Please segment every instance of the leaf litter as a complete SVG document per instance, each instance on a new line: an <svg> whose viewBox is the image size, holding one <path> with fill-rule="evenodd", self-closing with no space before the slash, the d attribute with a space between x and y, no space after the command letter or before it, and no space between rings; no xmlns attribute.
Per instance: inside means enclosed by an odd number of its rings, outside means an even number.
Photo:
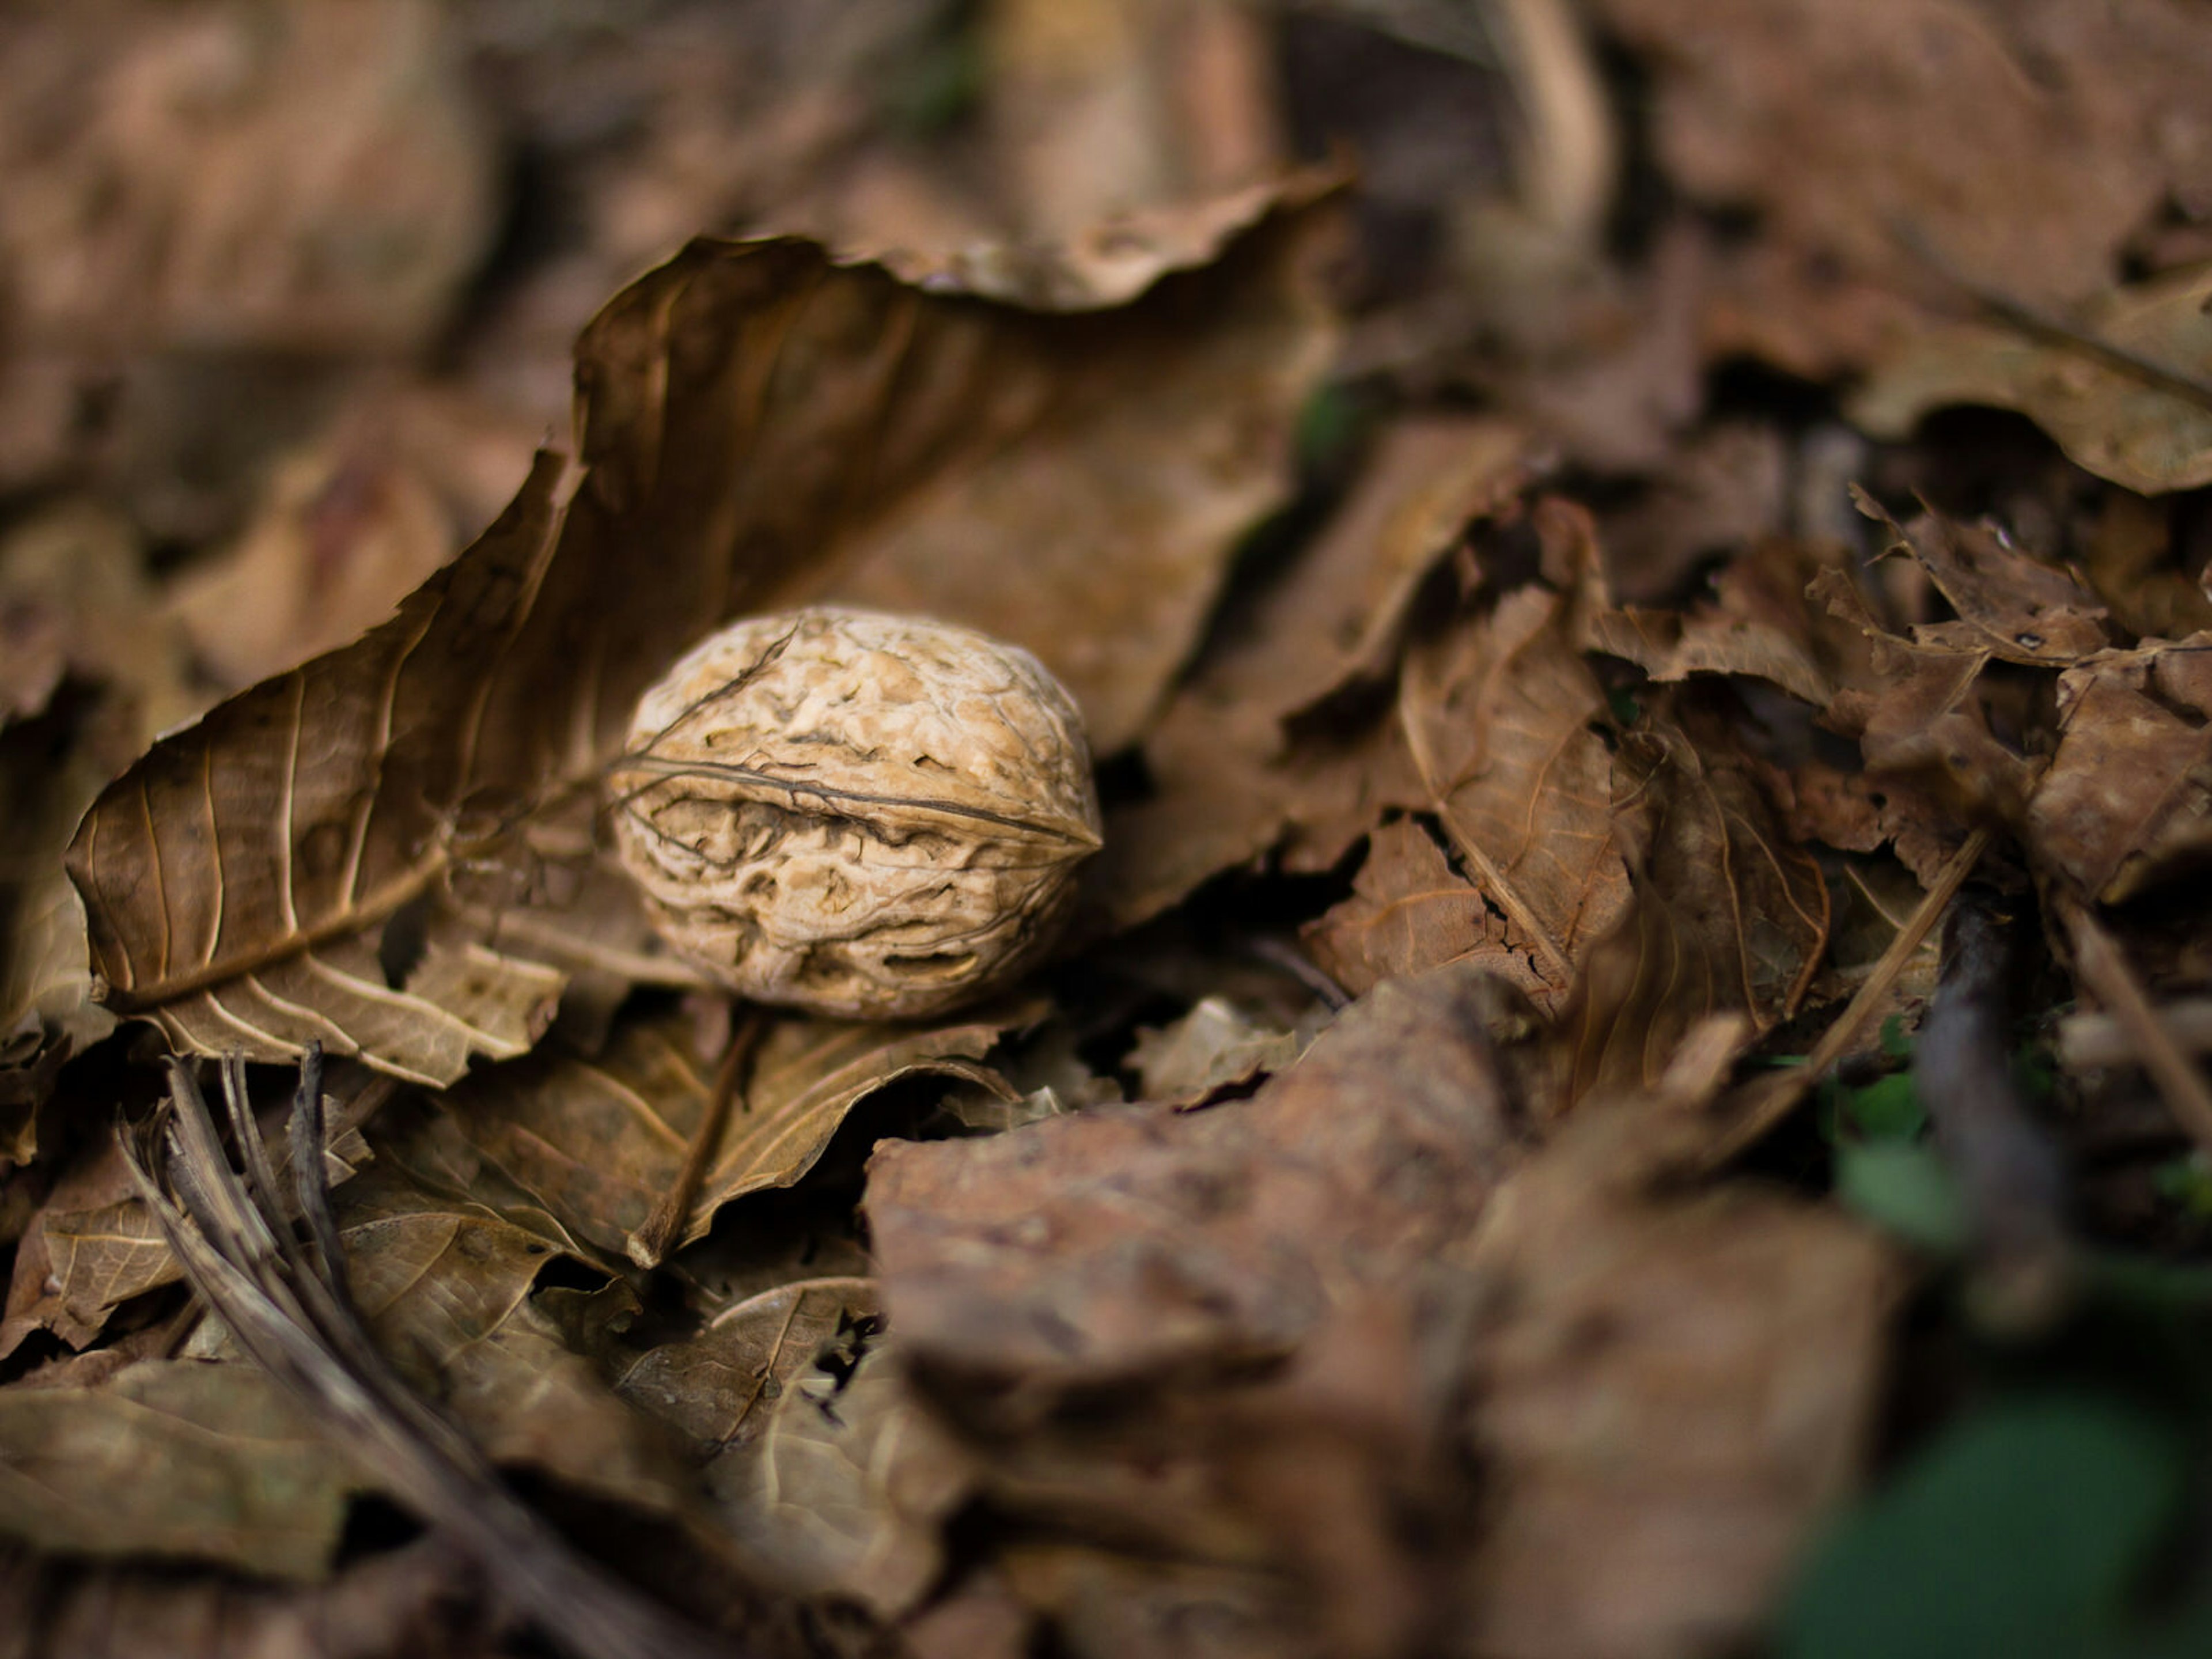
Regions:
<svg viewBox="0 0 2212 1659"><path fill-rule="evenodd" d="M487 1650L1591 1656L1845 1652L1948 1630L1987 1647L2059 1600L2081 1654L2185 1646L2205 1607L2141 1592L2201 1542L2201 1504L2112 1481L2091 1593L2008 1591L1960 1540L2017 1525L2027 1557L2089 1560L2053 1486L2092 1442L2130 1456L2202 1436L2205 1224L2171 1174L2212 1136L2201 1028L2209 647L2200 332L2209 137L2189 96L2212 40L2181 8L1723 7L1606 0L1604 54L1556 0L1472 9L1060 4L660 8L628 30L397 0L261 29L228 3L9 21L0 77L28 94L82 66L86 96L8 100L0 145L27 185L0 207L0 1238L14 1254L0 1361L0 1522L27 1653ZM598 790L641 688L724 621L819 599L944 617L1034 650L1089 721L1107 822L1066 944L1005 1000L916 1025L734 1010L659 944L611 864ZM276 1071L324 1064L284 1121Z"/></svg>

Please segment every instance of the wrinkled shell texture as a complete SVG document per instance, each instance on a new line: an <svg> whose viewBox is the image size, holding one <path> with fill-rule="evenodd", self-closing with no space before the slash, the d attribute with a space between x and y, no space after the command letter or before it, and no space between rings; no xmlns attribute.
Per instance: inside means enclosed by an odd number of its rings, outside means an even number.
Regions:
<svg viewBox="0 0 2212 1659"><path fill-rule="evenodd" d="M609 788L617 848L665 938L690 960L752 1000L858 1018L908 1018L936 1012L1002 984L1037 955L1065 908L1078 864L1099 846L1099 816L1081 719L1066 694L1033 656L969 629L917 618L823 607L744 620L704 641L642 697Z"/></svg>

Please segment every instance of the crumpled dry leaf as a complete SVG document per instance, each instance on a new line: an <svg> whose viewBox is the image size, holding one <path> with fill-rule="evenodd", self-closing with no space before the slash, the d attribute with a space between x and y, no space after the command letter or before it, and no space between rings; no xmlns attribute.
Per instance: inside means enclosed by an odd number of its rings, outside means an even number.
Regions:
<svg viewBox="0 0 2212 1659"><path fill-rule="evenodd" d="M2019 331L1986 324L1936 325L1896 343L1872 368L1847 405L1850 418L1873 437L1905 438L1924 413L1942 406L1970 403L2013 410L2036 422L2079 466L2142 495L2196 489L2212 483L2212 382L2205 374L2212 358L2212 266L2166 273L2146 283L2100 294L2068 320L2082 343L2031 337ZM2098 347L2125 355L2131 362L2115 362Z"/></svg>
<svg viewBox="0 0 2212 1659"><path fill-rule="evenodd" d="M1486 902L1480 889L1460 874L1434 835L1413 819L1399 819L1377 829L1353 885L1353 895L1304 928L1301 938L1317 964L1348 992L1360 996L1381 981L1465 958L1517 968L1522 959L1510 956L1506 920ZM1527 983L1524 975L1508 974L1516 982Z"/></svg>
<svg viewBox="0 0 2212 1659"><path fill-rule="evenodd" d="M1236 537L1285 489L1287 428L1325 356L1329 325L1311 280L1326 211L1285 210L1242 235L1211 268L1165 276L1142 301L1116 312L1054 319L912 290L867 264L837 264L805 243L699 244L635 284L601 313L579 347L584 472L565 511L556 511L557 462L545 458L504 518L365 639L240 696L164 744L102 796L81 830L70 859L115 1010L157 1018L180 1048L292 1060L310 1040L419 1082L450 1084L476 1054L513 1057L535 1042L564 975L541 958L591 965L591 940L560 941L555 921L593 862L586 814L596 769L617 750L637 692L705 629L745 610L820 596L941 615L1032 646L1079 698L1102 750L1128 740L1189 646ZM636 579L636 546L656 550L651 580Z"/></svg>
<svg viewBox="0 0 2212 1659"><path fill-rule="evenodd" d="M1809 579L1832 562L1818 549L1770 540L1731 562L1715 578L1712 598L1681 612L1632 606L1599 611L1589 618L1583 646L1632 661L1655 680L1671 684L1703 673L1741 675L1763 680L1817 708L1825 707L1834 693L1838 656L1848 648L1806 604L1803 592Z"/></svg>
<svg viewBox="0 0 2212 1659"><path fill-rule="evenodd" d="M1879 1406L1887 1322L1905 1278L1881 1239L1839 1214L1744 1183L1683 1198L1625 1194L1603 1167L1603 1136L1570 1133L1501 1188L1468 1261L1486 1287L1484 1319L1471 1344L1474 1398L1468 1425L1487 1481L1489 1521L1466 1583L1473 1648L1506 1659L1624 1659L1708 1653L1753 1639L1814 1524L1845 1494Z"/></svg>
<svg viewBox="0 0 2212 1659"><path fill-rule="evenodd" d="M577 1234L617 1257L672 1182L702 1121L714 1085L714 1063L696 1054L681 1012L623 1022L604 1052L591 1057L550 1050L463 1082L446 1099L453 1128ZM702 1176L680 1242L703 1236L720 1208L746 1194L792 1184L812 1167L850 1109L872 1091L916 1073L965 1076L1008 1026L1022 1023L1032 1011L1006 1006L951 1024L920 1027L786 1018L776 1019L759 1045L741 1101Z"/></svg>
<svg viewBox="0 0 2212 1659"><path fill-rule="evenodd" d="M148 1359L89 1388L0 1389L0 1528L46 1550L110 1556L149 1555L191 1559L281 1578L314 1579L327 1571L350 1498L365 1477L338 1455L267 1376L252 1365Z"/></svg>
<svg viewBox="0 0 2212 1659"><path fill-rule="evenodd" d="M1224 996L1206 996L1181 1018L1164 1027L1140 1027L1125 1063L1138 1074L1140 1099L1183 1108L1200 1104L1224 1091L1247 1084L1258 1076L1279 1073L1296 1062L1316 1033L1308 1021L1293 1030L1284 1030L1251 1014Z"/></svg>
<svg viewBox="0 0 2212 1659"><path fill-rule="evenodd" d="M1153 797L1108 816L1105 848L1085 878L1089 902L1116 927L1149 920L1217 873L1260 856L1291 832L1315 840L1302 858L1307 867L1332 865L1388 805L1407 805L1417 788L1394 737L1387 732L1290 732L1285 723L1358 680L1386 678L1395 665L1411 605L1425 577L1451 552L1471 520L1509 511L1527 475L1522 434L1496 422L1425 419L1399 423L1381 434L1363 478L1318 538L1244 609L1233 604L1222 638L1173 698L1144 746Z"/></svg>
<svg viewBox="0 0 2212 1659"><path fill-rule="evenodd" d="M2111 641L2104 624L2105 607L2074 574L2015 550L1990 526L1962 525L1929 509L1902 528L1863 492L1854 491L1860 511L1887 526L1895 548L1910 552L1958 613L1958 623L1917 626L1914 635L1921 644L1984 652L2002 660L2036 666L2060 666L2107 647Z"/></svg>
<svg viewBox="0 0 2212 1659"><path fill-rule="evenodd" d="M541 1469L581 1488L662 1510L672 1506L677 1488L673 1464L641 1418L614 1397L533 1295L538 1276L570 1241L533 1231L467 1198L430 1191L380 1160L334 1195L351 1293L370 1335L404 1377L443 1407L494 1462Z"/></svg>
<svg viewBox="0 0 2212 1659"><path fill-rule="evenodd" d="M1817 861L1793 842L1771 802L1761 769L1726 720L1711 708L1686 697L1670 708L1655 705L1626 740L1615 787L1626 812L1622 830L1639 844L1635 895L1620 927L1595 946L1560 1028L1569 1058L1566 1097L1577 1101L1595 1091L1632 1094L1655 1087L1688 1032L1714 1015L1740 1012L1762 1030L1793 1015L1820 963L1829 934L1830 896Z"/></svg>
<svg viewBox="0 0 2212 1659"><path fill-rule="evenodd" d="M1600 729L1611 719L1605 695L1577 646L1584 599L1534 584L1505 595L1486 617L1443 636L1411 657L1401 685L1400 721L1435 814L1484 897L1506 921L1502 946L1486 953L1485 961L1548 1007L1565 999L1592 945L1612 928L1628 906L1628 868L1613 838L1613 757Z"/></svg>
<svg viewBox="0 0 2212 1659"><path fill-rule="evenodd" d="M81 1349L100 1334L117 1310L133 1298L178 1281L182 1275L113 1141L106 1140L94 1152L65 1165L17 1248L0 1334L0 1358L13 1352L35 1330L50 1330L70 1348ZM352 1079L331 1079L341 1101L331 1110L324 1168L332 1186L350 1179L370 1154L357 1126L381 1098L382 1090L359 1075ZM272 1119L263 1123L275 1168L289 1168L289 1146Z"/></svg>
<svg viewBox="0 0 2212 1659"><path fill-rule="evenodd" d="M1656 79L1656 137L1668 173L1697 198L1759 207L1776 239L1843 258L1850 268L1910 283L1923 275L1916 235L1973 279L2030 300L2070 301L2104 287L2121 245L2154 216L2170 187L2193 188L2212 156L2212 123L2200 94L2212 62L2189 8L2169 0L2131 0L2087 9L2063 0L2020 0L1996 9L1963 0L1893 0L1839 9L1817 0L1604 0L1599 13L1653 68Z"/></svg>
<svg viewBox="0 0 2212 1659"><path fill-rule="evenodd" d="M763 1431L739 1443L708 1468L725 1523L738 1538L761 1554L787 1588L802 1595L847 1596L887 1617L911 1607L942 1571L941 1521L964 1498L971 1485L970 1458L911 1394L898 1368L896 1349L881 1339L870 1339L842 1375L823 1368L799 1377L777 1398Z"/></svg>
<svg viewBox="0 0 2212 1659"><path fill-rule="evenodd" d="M2088 658L2058 677L2057 750L2027 801L2021 829L2038 861L2101 903L2119 903L2212 857L2212 634L2197 634L2184 641Z"/></svg>
<svg viewBox="0 0 2212 1659"><path fill-rule="evenodd" d="M1210 1363L1284 1352L1336 1300L1391 1281L1472 1218L1514 1153L1512 1133L1480 1019L1480 970L1464 963L1384 986L1346 1010L1299 1062L1249 1097L1185 1115L1150 1108L1103 1108L978 1140L882 1144L871 1163L866 1205L890 1315L904 1351L918 1362L966 1373L1018 1376L1034 1386L1129 1376L1178 1364Z"/></svg>
<svg viewBox="0 0 2212 1659"><path fill-rule="evenodd" d="M462 80L441 9L426 0L380 0L359 6L287 8L274 15L250 3L108 8L100 27L71 13L18 12L9 17L4 44L11 73L9 118L0 122L0 161L14 183L0 209L0 250L13 305L33 336L102 348L138 343L307 350L407 350L428 341L488 245L497 221L490 143Z"/></svg>

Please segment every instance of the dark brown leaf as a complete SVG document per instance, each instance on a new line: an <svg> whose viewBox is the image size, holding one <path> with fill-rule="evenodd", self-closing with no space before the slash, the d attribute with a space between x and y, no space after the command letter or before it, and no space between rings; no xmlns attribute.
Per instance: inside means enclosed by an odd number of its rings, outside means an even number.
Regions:
<svg viewBox="0 0 2212 1659"><path fill-rule="evenodd" d="M1637 1093L1655 1086L1687 1032L1713 1015L1738 1013L1762 1030L1794 1014L1822 958L1827 939L1830 898L1818 864L1788 836L1756 764L1713 711L1691 704L1680 719L1658 708L1626 742L1619 789L1642 843L1634 899L1620 927L1595 949L1562 1028L1571 1060L1569 1097L1577 1100L1593 1091Z"/></svg>
<svg viewBox="0 0 2212 1659"><path fill-rule="evenodd" d="M2058 680L2058 747L2027 804L2024 832L2039 861L2099 902L2117 903L2212 857L2212 633L2172 644L2093 658L2066 672Z"/></svg>
<svg viewBox="0 0 2212 1659"><path fill-rule="evenodd" d="M717 1314L696 1336L622 1357L611 1380L617 1395L678 1430L696 1452L718 1454L758 1436L779 1399L804 1378L820 1354L855 1322L878 1312L874 1284L863 1277L800 1279L737 1302Z"/></svg>
<svg viewBox="0 0 2212 1659"><path fill-rule="evenodd" d="M1509 976L1534 975L1532 992L1550 1003L1564 998L1594 943L1614 926L1628 902L1628 871L1613 836L1613 759L1598 727L1610 718L1604 694L1577 647L1573 602L1547 587L1530 586L1504 596L1491 614L1413 656L1401 685L1400 719L1430 804L1481 895L1505 918L1503 956L1518 957L1528 964Z"/></svg>
<svg viewBox="0 0 2212 1659"><path fill-rule="evenodd" d="M1106 848L1086 878L1091 904L1118 926L1150 919L1216 873L1260 856L1292 831L1319 833L1307 862L1326 867L1369 828L1385 805L1419 803L1402 753L1389 733L1364 730L1343 738L1289 735L1284 721L1357 679L1386 680L1394 670L1408 608L1424 577L1449 553L1471 520L1509 510L1527 475L1521 434L1494 423L1457 420L1408 421L1385 432L1360 483L1319 538L1244 609L1233 605L1223 639L1170 702L1144 749L1154 797L1109 817Z"/></svg>
<svg viewBox="0 0 2212 1659"><path fill-rule="evenodd" d="M70 867L90 911L94 959L117 1011L156 1018L182 1048L289 1060L312 1040L416 1081L450 1084L477 1054L511 1058L535 1042L569 967L599 961L593 940L562 939L558 921L594 864L589 821L598 769L617 749L637 693L705 630L741 611L822 594L945 616L1033 646L1079 696L1103 750L1132 737L1189 647L1237 536L1285 489L1289 421L1321 366L1329 326L1310 278L1325 215L1285 209L1243 234L1211 269L1171 274L1123 311L1050 318L915 289L797 241L696 245L611 302L579 346L583 472L564 511L550 457L500 522L363 640L243 694L165 743L104 794L78 832Z"/></svg>
<svg viewBox="0 0 2212 1659"><path fill-rule="evenodd" d="M2072 574L2014 550L1987 526L1965 526L1929 510L1902 528L1862 492L1855 495L1862 512L1884 524L1893 538L1893 546L1911 553L1958 613L1963 631L1940 624L1916 631L1923 643L1956 644L1959 648L1984 650L1999 659L2040 666L2063 666L2109 646L2103 605Z"/></svg>
<svg viewBox="0 0 2212 1659"><path fill-rule="evenodd" d="M1459 873L1431 834L1411 820L1398 820L1376 830L1351 896L1308 927L1302 936L1318 965L1352 994L1363 994L1382 981L1461 960L1475 960L1535 995L1550 989L1552 980L1532 963L1528 950L1512 951L1504 917L1486 902L1480 890Z"/></svg>
<svg viewBox="0 0 2212 1659"><path fill-rule="evenodd" d="M866 1207L892 1323L907 1352L933 1364L1046 1382L1126 1376L1159 1367L1283 1352L1337 1298L1389 1281L1470 1221L1514 1150L1481 1020L1475 968L1458 964L1382 987L1347 1010L1298 1063L1250 1097L1184 1115L1146 1107L1098 1109L979 1140L884 1143L872 1162Z"/></svg>

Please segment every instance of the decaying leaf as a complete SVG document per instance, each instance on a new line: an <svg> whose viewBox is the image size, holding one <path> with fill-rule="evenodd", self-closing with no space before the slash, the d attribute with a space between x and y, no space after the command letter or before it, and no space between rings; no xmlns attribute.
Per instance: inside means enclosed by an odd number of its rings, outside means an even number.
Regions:
<svg viewBox="0 0 2212 1659"><path fill-rule="evenodd" d="M184 1576L159 1565L93 1565L33 1553L0 1561L0 1601L20 1611L13 1638L42 1659L112 1659L118 1655L157 1653L176 1659L231 1659L241 1653L285 1655L287 1659L374 1659L404 1651L413 1659L481 1659L495 1638L497 1619L470 1599L470 1571L440 1540L427 1538L349 1562L329 1580L312 1583L259 1582L222 1575Z"/></svg>
<svg viewBox="0 0 2212 1659"><path fill-rule="evenodd" d="M2089 659L2058 678L2057 749L2026 805L2024 830L2031 848L2045 866L2100 902L2118 903L2212 857L2212 754L2206 721L2212 714L2212 635L2199 634L2184 641Z"/></svg>
<svg viewBox="0 0 2212 1659"><path fill-rule="evenodd" d="M1593 944L1615 924L1628 902L1628 871L1613 838L1613 757L1599 728L1609 719L1605 695L1576 647L1572 600L1547 587L1530 585L1504 597L1491 615L1415 654L1401 684L1400 720L1431 806L1475 885L1505 920L1504 945L1492 954L1501 970L1547 1001L1564 998Z"/></svg>
<svg viewBox="0 0 2212 1659"><path fill-rule="evenodd" d="M1862 511L1887 526L1895 548L1911 553L1958 613L1960 626L1936 624L1915 629L1920 643L1985 652L2002 660L2038 666L2061 666L2106 647L2111 641L2103 623L2106 611L2094 595L2070 574L2014 549L1987 526L1965 526L1929 510L1902 528L1861 491L1855 497Z"/></svg>
<svg viewBox="0 0 2212 1659"><path fill-rule="evenodd" d="M1353 895L1304 929L1304 941L1319 965L1351 994L1363 994L1382 981L1455 961L1475 958L1528 989L1541 989L1545 981L1528 966L1527 957L1510 951L1505 918L1486 902L1480 890L1457 872L1435 836L1413 819L1399 819L1376 830L1354 884Z"/></svg>
<svg viewBox="0 0 2212 1659"><path fill-rule="evenodd" d="M695 1054L687 1021L674 1014L624 1022L603 1054L589 1058L553 1049L467 1081L450 1095L452 1127L579 1235L617 1256L672 1181L702 1120L713 1086L714 1063ZM813 1166L849 1109L865 1096L902 1077L930 1073L963 1077L1023 1011L1004 1006L947 1024L919 1027L785 1018L775 1020L756 1055L741 1099L702 1179L682 1239L704 1235L717 1210L746 1194L792 1184Z"/></svg>
<svg viewBox="0 0 2212 1659"><path fill-rule="evenodd" d="M1792 1015L1820 965L1827 939L1830 898L1818 865L1785 831L1753 762L1722 720L1692 703L1675 716L1659 710L1626 740L1619 787L1643 846L1634 897L1620 926L1595 949L1562 1027L1571 1060L1570 1098L1601 1089L1633 1093L1656 1085L1690 1030L1716 1014L1741 1013L1762 1030Z"/></svg>
<svg viewBox="0 0 2212 1659"><path fill-rule="evenodd" d="M2143 495L2196 489L2212 482L2212 267L2167 272L2151 282L2099 295L2068 320L2078 339L2042 338L1992 325L1960 324L1929 328L1899 343L1877 363L1849 405L1852 419L1875 437L1901 438L1929 410L1948 404L1982 404L2016 410L2039 424L2079 466Z"/></svg>
<svg viewBox="0 0 2212 1659"><path fill-rule="evenodd" d="M697 1335L623 1358L610 1381L618 1395L678 1429L696 1453L718 1455L760 1434L785 1393L802 1382L818 1358L859 1322L878 1313L874 1285L864 1277L797 1279L724 1308Z"/></svg>
<svg viewBox="0 0 2212 1659"><path fill-rule="evenodd" d="M1474 1216L1513 1154L1512 1133L1481 1024L1477 969L1466 963L1383 986L1346 1011L1297 1063L1249 1097L1184 1115L1147 1107L1097 1109L979 1140L884 1143L871 1163L866 1206L890 1318L905 1352L931 1364L1042 1382L1124 1377L1170 1365L1219 1362L1284 1351L1336 1299L1400 1274Z"/></svg>
<svg viewBox="0 0 2212 1659"><path fill-rule="evenodd" d="M708 1469L728 1528L764 1557L788 1587L803 1594L843 1595L887 1616L911 1607L939 1571L943 1557L938 1524L966 1495L971 1482L969 1459L910 1393L898 1369L895 1348L878 1340L867 1344L842 1376L820 1369L795 1378L775 1401L762 1431L741 1442Z"/></svg>
<svg viewBox="0 0 2212 1659"><path fill-rule="evenodd" d="M1190 680L1179 688L1144 747L1154 797L1109 816L1104 849L1088 878L1092 904L1119 926L1148 920L1215 874L1260 856L1291 832L1316 836L1305 862L1326 867L1364 832L1384 805L1417 804L1418 787L1393 736L1370 729L1343 738L1287 732L1285 721L1358 679L1388 680L1420 582L1454 548L1472 520L1510 511L1526 476L1523 437L1496 423L1454 420L1405 422L1379 438L1373 465L1316 543L1234 619Z"/></svg>
<svg viewBox="0 0 2212 1659"><path fill-rule="evenodd" d="M823 595L942 616L1033 647L1075 694L1102 750L1133 736L1189 644L1235 538L1284 490L1288 422L1321 365L1328 325L1310 274L1325 214L1284 209L1243 234L1210 268L1168 275L1123 310L1053 318L902 286L876 265L836 264L807 243L699 244L635 284L602 313L579 347L583 472L564 510L549 457L500 522L363 640L242 694L160 746L103 795L77 833L70 867L89 910L95 962L117 1012L156 1018L182 1048L289 1060L313 1040L410 1079L447 1085L477 1054L511 1058L536 1040L569 966L594 962L592 942L546 936L593 861L589 816L597 769L617 750L638 691L716 622L770 604ZM638 580L635 549L655 550L649 579Z"/></svg>
<svg viewBox="0 0 2212 1659"><path fill-rule="evenodd" d="M350 1288L369 1334L404 1376L447 1408L495 1462L537 1467L579 1486L652 1507L667 1506L672 1472L640 1419L606 1391L588 1359L570 1349L560 1328L532 1297L536 1281L561 1245L475 1204L425 1190L394 1171L374 1165L339 1193L336 1209Z"/></svg>
<svg viewBox="0 0 2212 1659"><path fill-rule="evenodd" d="M1183 1108L1200 1104L1223 1091L1246 1084L1257 1076L1279 1073L1294 1063L1311 1040L1311 1028L1303 1023L1298 1030L1285 1030L1255 1018L1224 997L1211 996L1201 1000L1188 1013L1164 1028L1140 1028L1127 1063L1138 1073L1140 1098Z"/></svg>
<svg viewBox="0 0 2212 1659"><path fill-rule="evenodd" d="M325 1572L343 1526L349 1497L364 1480L268 1377L249 1364L148 1360L92 1387L0 1389L0 1528L45 1549L108 1556L143 1554L195 1559L281 1578L313 1579Z"/></svg>

